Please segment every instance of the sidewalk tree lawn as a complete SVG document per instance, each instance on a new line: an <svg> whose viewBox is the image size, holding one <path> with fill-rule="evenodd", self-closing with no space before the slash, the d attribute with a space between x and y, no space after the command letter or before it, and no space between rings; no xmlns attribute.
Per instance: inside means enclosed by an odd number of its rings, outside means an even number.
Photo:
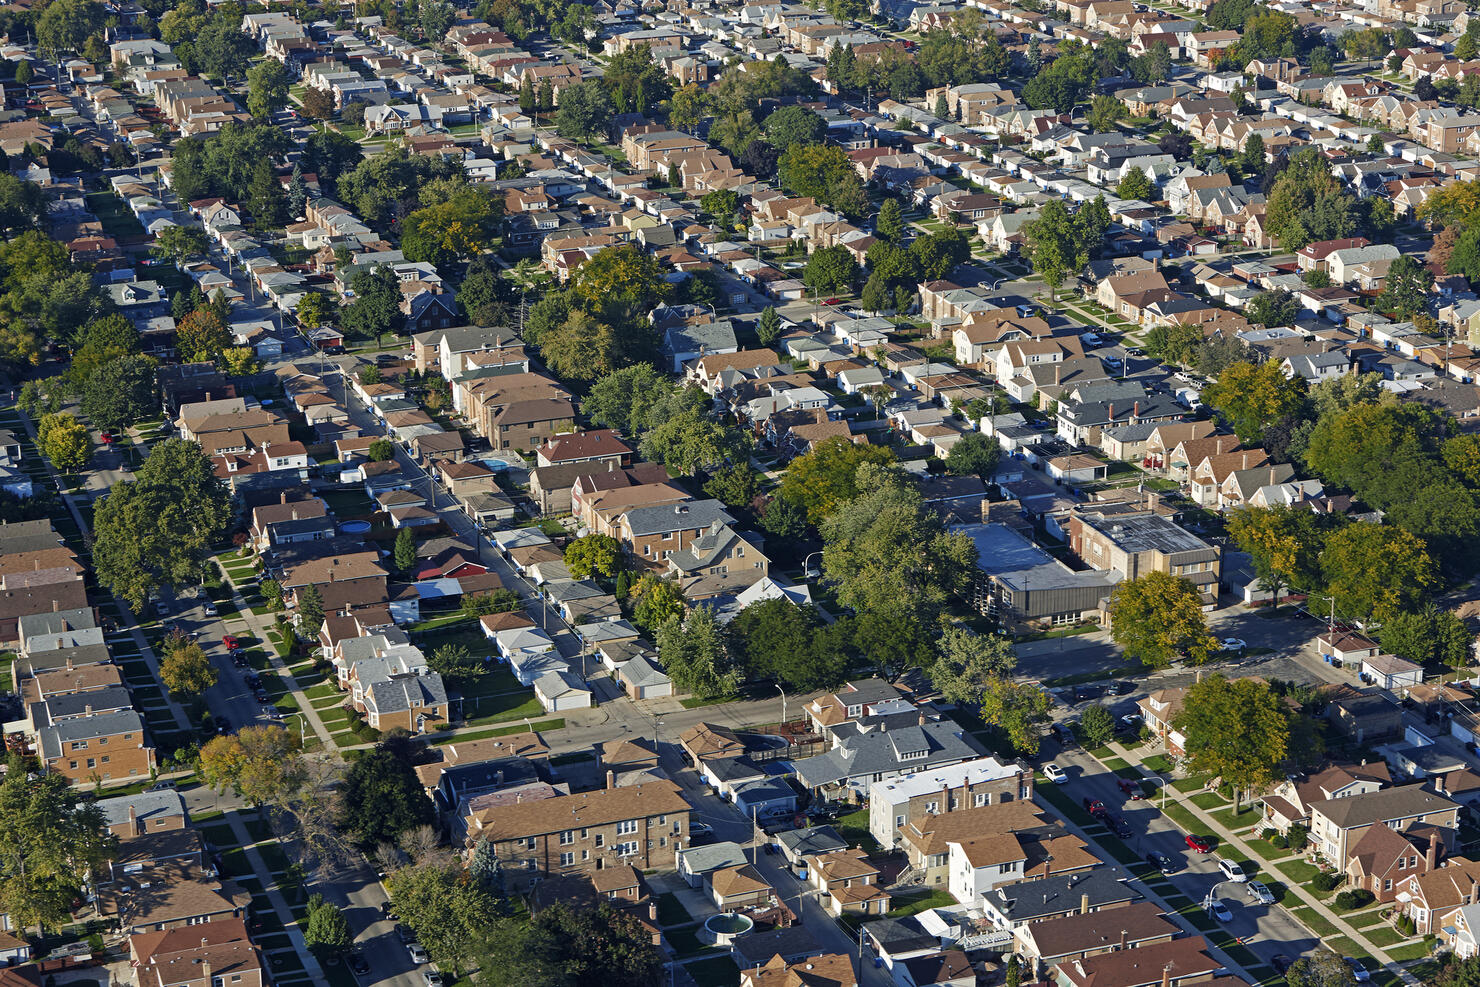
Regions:
<svg viewBox="0 0 1480 987"><path fill-rule="evenodd" d="M296 734L278 725L244 726L235 733L212 738L200 749L199 769L202 780L216 792L232 791L251 805L280 807L297 794L309 777Z"/></svg>
<svg viewBox="0 0 1480 987"><path fill-rule="evenodd" d="M848 627L842 622L827 624L821 621L814 606L798 606L785 598L757 601L744 608L726 628L726 644L733 663L744 671L745 679L752 680L776 679L785 688L803 691L836 686L844 680L848 665L847 643Z"/></svg>
<svg viewBox="0 0 1480 987"><path fill-rule="evenodd" d="M321 962L330 959L336 959L349 951L353 945L354 936L342 911L338 906L324 901L321 895L313 894L308 905L308 920L303 932L304 944Z"/></svg>
<svg viewBox="0 0 1480 987"><path fill-rule="evenodd" d="M460 860L435 855L430 859L397 869L386 878L385 884L396 913L402 923L414 932L436 962L450 968L455 976L497 942L502 923L513 920L500 918L502 908L499 899L480 882L469 878ZM430 806L423 795L420 800Z"/></svg>
<svg viewBox="0 0 1480 987"><path fill-rule="evenodd" d="M350 765L345 775L341 791L339 821L341 831L363 850L371 850L385 842L393 842L407 830L434 823L434 810L412 768L397 746L383 742Z"/></svg>
<svg viewBox="0 0 1480 987"><path fill-rule="evenodd" d="M1031 756L1037 755L1044 726L1049 720L1050 696L1037 685L1015 682L1005 677L995 677L988 680L981 693L981 713L983 721L999 728L1005 733L1014 750L1020 755Z"/></svg>
<svg viewBox="0 0 1480 987"><path fill-rule="evenodd" d="M1180 657L1193 664L1205 663L1218 644L1207 630L1200 594L1189 580L1154 570L1137 579L1121 583L1111 595L1112 636L1126 654L1153 669L1168 667Z"/></svg>
<svg viewBox="0 0 1480 987"><path fill-rule="evenodd" d="M94 516L95 535L93 561L97 579L139 613L151 592L162 587L176 588L200 585L211 550L231 520L230 496L198 444L177 437L155 444L144 464L135 472L135 482L115 485L96 505Z"/></svg>
<svg viewBox="0 0 1480 987"><path fill-rule="evenodd" d="M1226 781L1233 789L1235 814L1244 794L1269 784L1280 776L1280 767L1287 757L1290 733L1289 715L1283 701L1264 680L1248 678L1230 680L1219 674L1211 674L1189 687L1172 726L1185 737L1183 745L1193 773L1205 773Z"/></svg>
<svg viewBox="0 0 1480 987"><path fill-rule="evenodd" d="M1093 747L1103 746L1113 738L1115 725L1114 715L1102 704L1095 703L1085 708L1080 718L1080 725L1088 744Z"/></svg>
<svg viewBox="0 0 1480 987"><path fill-rule="evenodd" d="M204 692L219 681L219 673L200 645L183 634L176 632L165 641L164 655L159 664L160 679L172 695L188 700L193 714L199 716L201 699Z"/></svg>
<svg viewBox="0 0 1480 987"><path fill-rule="evenodd" d="M77 472L86 467L91 458L92 444L87 427L70 414L58 413L43 416L37 424L38 447L57 471L65 473Z"/></svg>

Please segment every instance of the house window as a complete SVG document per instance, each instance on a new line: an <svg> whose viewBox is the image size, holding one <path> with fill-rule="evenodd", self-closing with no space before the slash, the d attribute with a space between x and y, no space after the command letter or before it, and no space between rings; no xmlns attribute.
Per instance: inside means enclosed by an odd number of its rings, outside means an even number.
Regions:
<svg viewBox="0 0 1480 987"><path fill-rule="evenodd" d="M96 760L93 758L87 758L87 767L90 769L96 767Z"/></svg>
<svg viewBox="0 0 1480 987"><path fill-rule="evenodd" d="M573 831L562 831L560 834L559 841L560 845L568 845L574 842L574 837Z"/></svg>
<svg viewBox="0 0 1480 987"><path fill-rule="evenodd" d="M639 851L639 843L636 841L631 841L618 844L616 848L620 856L635 856Z"/></svg>
<svg viewBox="0 0 1480 987"><path fill-rule="evenodd" d="M990 804L990 792L984 793L977 793L974 798L974 803L975 807L982 807Z"/></svg>
<svg viewBox="0 0 1480 987"><path fill-rule="evenodd" d="M574 862L574 852L566 852L560 854L560 866L571 866Z"/></svg>
<svg viewBox="0 0 1480 987"><path fill-rule="evenodd" d="M72 746L72 750L83 750L88 748L88 741L83 740L81 741L75 741Z"/></svg>
<svg viewBox="0 0 1480 987"><path fill-rule="evenodd" d="M616 834L621 835L633 834L637 832L637 820L625 820L617 823Z"/></svg>
<svg viewBox="0 0 1480 987"><path fill-rule="evenodd" d="M926 803L926 811L930 814L937 814L939 811L939 802L935 800L932 800Z"/></svg>
<svg viewBox="0 0 1480 987"><path fill-rule="evenodd" d="M594 846L597 848L601 848L604 844L604 835L599 833L594 836Z"/></svg>

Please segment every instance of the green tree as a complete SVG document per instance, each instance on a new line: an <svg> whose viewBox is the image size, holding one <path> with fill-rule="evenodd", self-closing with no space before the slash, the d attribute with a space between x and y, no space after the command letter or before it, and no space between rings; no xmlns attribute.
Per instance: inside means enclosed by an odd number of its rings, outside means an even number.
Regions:
<svg viewBox="0 0 1480 987"><path fill-rule="evenodd" d="M869 203L862 181L852 162L841 148L832 145L806 144L786 148L778 161L778 175L783 185L799 196L809 196L853 219L859 219L869 212Z"/></svg>
<svg viewBox="0 0 1480 987"><path fill-rule="evenodd" d="M876 235L882 240L896 245L902 240L905 228L902 211L898 200L892 196L884 200L875 219L875 227Z"/></svg>
<svg viewBox="0 0 1480 987"><path fill-rule="evenodd" d="M689 409L677 413L656 425L644 434L638 448L644 458L664 464L672 475L691 475L698 472L712 473L725 466L749 460L749 437L740 429L719 422L697 409Z"/></svg>
<svg viewBox="0 0 1480 987"><path fill-rule="evenodd" d="M1277 606L1281 589L1292 588L1309 591L1318 587L1320 577L1319 560L1322 541L1315 517L1310 512L1279 506L1263 508L1245 506L1231 512L1228 517L1228 533L1239 549L1249 555L1262 587L1272 594Z"/></svg>
<svg viewBox="0 0 1480 987"><path fill-rule="evenodd" d="M1097 94L1092 100L1087 116L1087 120L1093 130L1098 133L1115 131L1117 122L1128 115L1125 105L1115 97L1107 94ZM1143 198L1138 196L1133 198Z"/></svg>
<svg viewBox="0 0 1480 987"><path fill-rule="evenodd" d="M695 83L689 83L677 89L670 100L669 111L669 124L679 130L690 133L697 129L707 113L709 101L707 93Z"/></svg>
<svg viewBox="0 0 1480 987"><path fill-rule="evenodd" d="M541 356L554 373L564 379L581 381L598 379L615 368L617 343L612 328L584 311L578 309L571 312L566 321L558 327L542 334L540 342Z"/></svg>
<svg viewBox="0 0 1480 987"><path fill-rule="evenodd" d="M54 57L60 52L80 52L87 39L104 27L104 12L102 6L92 0L56 0L44 9L36 23L36 39L40 47L51 52Z"/></svg>
<svg viewBox="0 0 1480 987"><path fill-rule="evenodd" d="M348 952L353 945L354 936L340 907L322 901L319 895L315 895L316 902L311 902L308 911L308 919L303 935L305 946L321 961L339 957Z"/></svg>
<svg viewBox="0 0 1480 987"><path fill-rule="evenodd" d="M801 509L810 523L818 525L842 503L856 496L860 492L856 482L859 466L866 463L889 464L896 460L888 448L865 444L856 444L840 437L833 437L815 445L812 451L792 460L782 478L779 488L780 497Z"/></svg>
<svg viewBox="0 0 1480 987"><path fill-rule="evenodd" d="M1225 368L1219 379L1203 391L1203 400L1227 420L1241 440L1252 443L1260 442L1266 429L1277 422L1300 413L1307 406L1304 378L1286 376L1277 362L1267 361L1260 364L1241 362Z"/></svg>
<svg viewBox="0 0 1480 987"><path fill-rule="evenodd" d="M657 631L670 620L681 618L684 612L684 601L682 592L676 582L662 578L652 573L646 573L631 587L632 621L651 633Z"/></svg>
<svg viewBox="0 0 1480 987"><path fill-rule="evenodd" d="M815 609L809 606L800 607L786 599L769 599L755 602L744 608L726 628L726 647L737 671L743 671L746 679L776 679L787 688L804 691L838 684L847 671L845 657L841 651L827 648L827 633Z"/></svg>
<svg viewBox="0 0 1480 987"><path fill-rule="evenodd" d="M1272 291L1263 291L1251 301L1247 313L1250 322L1265 326L1289 326L1294 324L1299 312L1299 304L1290 292L1281 289Z"/></svg>
<svg viewBox="0 0 1480 987"><path fill-rule="evenodd" d="M410 574L416 565L417 559L417 546L415 536L410 528L402 528L397 534L394 542L392 558L397 570L404 574Z"/></svg>
<svg viewBox="0 0 1480 987"><path fill-rule="evenodd" d="M1357 982L1350 964L1341 956L1329 949L1323 947L1294 961L1286 973L1286 981L1290 987L1357 987ZM1457 981L1452 987L1460 987Z"/></svg>
<svg viewBox="0 0 1480 987"><path fill-rule="evenodd" d="M486 673L487 669L484 658L470 652L467 647L456 643L448 643L433 649L428 656L428 667L449 680L461 683L468 683Z"/></svg>
<svg viewBox="0 0 1480 987"><path fill-rule="evenodd" d="M31 927L57 928L70 920L72 903L85 897L84 879L111 856L118 841L108 833L101 810L60 772L34 773L22 758L12 755L0 786L0 903L21 930Z"/></svg>
<svg viewBox="0 0 1480 987"><path fill-rule="evenodd" d="M206 253L206 240L204 231L201 227L173 225L160 230L150 248L150 253L154 256L179 262L202 256Z"/></svg>
<svg viewBox="0 0 1480 987"><path fill-rule="evenodd" d="M838 291L850 287L858 273L858 265L845 246L834 246L816 249L808 260L802 277L806 286L820 292Z"/></svg>
<svg viewBox="0 0 1480 987"><path fill-rule="evenodd" d="M989 679L983 691L981 708L983 721L993 725L1005 733L1015 752L1024 756L1037 755L1044 726L1049 721L1050 697L1044 690L1033 684L1020 684L1004 677Z"/></svg>
<svg viewBox="0 0 1480 987"><path fill-rule="evenodd" d="M1193 771L1218 778L1232 786L1236 813L1244 795L1270 784L1279 777L1279 768L1287 757L1290 732L1285 704L1265 680L1253 678L1228 679L1217 673L1204 677L1189 687L1172 725L1185 737L1183 745Z"/></svg>
<svg viewBox="0 0 1480 987"><path fill-rule="evenodd" d="M762 128L766 138L772 145L781 148L789 148L797 145L821 143L828 127L821 116L804 106L788 106L777 110L767 117Z"/></svg>
<svg viewBox="0 0 1480 987"><path fill-rule="evenodd" d="M730 657L724 643L724 636L715 619L713 609L699 605L682 617L670 616L657 629L657 645L662 664L677 688L699 699L723 698L734 694L739 684L739 674L731 665Z"/></svg>
<svg viewBox="0 0 1480 987"><path fill-rule="evenodd" d="M1410 319L1428 309L1429 295L1433 285L1433 275L1421 263L1410 256L1404 255L1394 260L1389 268L1382 292L1378 296L1375 303L1379 310L1390 313L1400 320Z"/></svg>
<svg viewBox="0 0 1480 987"><path fill-rule="evenodd" d="M1251 133L1246 139L1242 149L1239 162L1242 169L1247 173L1258 174L1264 171L1266 163L1265 157L1266 153L1264 138L1259 133Z"/></svg>
<svg viewBox="0 0 1480 987"><path fill-rule="evenodd" d="M1140 167L1132 167L1124 176L1117 185L1116 194L1121 199L1144 201L1153 201L1157 191L1155 185Z"/></svg>
<svg viewBox="0 0 1480 987"><path fill-rule="evenodd" d="M1055 292L1068 276L1080 270L1088 262L1088 252L1078 235L1071 215L1062 200L1052 199L1041 208L1036 218L1024 224L1023 229L1029 248L1029 257L1034 270Z"/></svg>
<svg viewBox="0 0 1480 987"><path fill-rule="evenodd" d="M247 72L248 92L248 110L254 117L265 119L288 104L290 79L283 63L273 58L267 58L251 67Z"/></svg>
<svg viewBox="0 0 1480 987"><path fill-rule="evenodd" d="M656 258L632 245L626 244L604 250L578 268L571 279L571 292L575 299L585 303L592 312L600 313L605 321L612 326L623 326L642 318L668 296L671 289Z"/></svg>
<svg viewBox="0 0 1480 987"><path fill-rule="evenodd" d="M768 305L763 309L757 322L757 334L758 340L763 347L773 347L780 338L781 330L781 324L779 315L774 307Z"/></svg>
<svg viewBox="0 0 1480 987"><path fill-rule="evenodd" d="M362 848L372 849L383 842L392 842L407 830L434 823L434 810L410 763L395 746L383 742L351 764L344 775L339 823L343 832Z"/></svg>
<svg viewBox="0 0 1480 987"><path fill-rule="evenodd" d="M91 459L92 443L86 426L68 413L55 413L43 417L37 424L38 447L58 472L67 473L77 472L83 469Z"/></svg>
<svg viewBox="0 0 1480 987"><path fill-rule="evenodd" d="M569 542L564 552L564 563L572 576L580 580L595 575L613 579L617 572L624 567L622 545L614 538L599 534L589 534Z"/></svg>
<svg viewBox="0 0 1480 987"><path fill-rule="evenodd" d="M606 64L602 79L618 112L647 114L672 94L672 88L667 74L653 58L650 45L633 45L611 57ZM566 91L562 91L561 102L563 107Z"/></svg>
<svg viewBox="0 0 1480 987"><path fill-rule="evenodd" d="M336 306L327 295L319 292L309 292L304 295L296 307L295 314L299 325L307 329L313 329L331 323L334 319Z"/></svg>
<svg viewBox="0 0 1480 987"><path fill-rule="evenodd" d="M1102 704L1095 703L1085 708L1080 717L1080 726L1089 747L1097 747L1105 745L1114 738L1115 719L1110 710Z"/></svg>
<svg viewBox="0 0 1480 987"><path fill-rule="evenodd" d="M156 393L156 363L151 358L137 355L125 355L114 358L108 365L97 367L83 382L80 395L80 409L89 421L100 427L106 425L128 427L147 417L158 405Z"/></svg>
<svg viewBox="0 0 1480 987"><path fill-rule="evenodd" d="M1467 667L1472 661L1472 636L1462 620L1453 613L1442 610L1430 603L1417 610L1396 614L1383 623L1378 634L1383 651L1425 665L1440 663L1458 668Z"/></svg>
<svg viewBox="0 0 1480 987"><path fill-rule="evenodd" d="M176 324L176 345L182 359L186 362L212 362L218 360L224 350L232 344L232 338L224 322L210 308L200 308L192 312Z"/></svg>
<svg viewBox="0 0 1480 987"><path fill-rule="evenodd" d="M335 112L333 95L326 90L312 87L307 87L300 98L299 112L306 117L316 120L328 120L332 118Z"/></svg>
<svg viewBox="0 0 1480 987"><path fill-rule="evenodd" d="M556 128L559 135L568 139L583 141L592 141L604 138L610 125L614 111L612 101L607 89L597 80L587 80L562 89L556 117Z"/></svg>
<svg viewBox="0 0 1480 987"><path fill-rule="evenodd" d="M1199 592L1189 580L1160 571L1152 571L1136 579L1120 583L1112 593L1110 603L1113 639L1121 646L1127 656L1139 660L1150 669L1165 668L1181 657L1193 664L1203 664L1216 647L1216 642L1208 633Z"/></svg>
<svg viewBox="0 0 1480 987"><path fill-rule="evenodd" d="M489 938L495 938L509 920L500 918L502 909L496 896L480 882L469 879L460 863L439 857L395 870L384 882L400 922L413 931L435 961L457 973L473 962L477 951L489 947ZM527 963L528 951L521 939L521 945L500 962L488 964L488 969L507 971ZM558 987L559 983L539 978L522 981L534 985ZM419 801L430 810L431 802L422 795ZM349 770L352 775L362 762L356 762Z"/></svg>
<svg viewBox="0 0 1480 987"><path fill-rule="evenodd" d="M321 592L315 584L311 583L295 591L296 628L298 635L306 639L316 638L323 624L325 617Z"/></svg>
<svg viewBox="0 0 1480 987"><path fill-rule="evenodd" d="M951 702L964 706L979 705L983 693L991 679L1009 677L1018 664L1011 637L980 634L961 626L952 625L944 628L937 642L937 655L928 668L929 677L941 695Z"/></svg>
<svg viewBox="0 0 1480 987"><path fill-rule="evenodd" d="M718 219L727 220L735 215L739 211L740 205L738 193L728 189L716 189L703 196L700 200L700 207L707 214Z"/></svg>
<svg viewBox="0 0 1480 987"><path fill-rule="evenodd" d="M1437 568L1421 539L1399 527L1374 524L1351 524L1330 536L1321 555L1321 566L1327 594L1334 603L1338 616L1352 619L1385 621L1402 612L1415 610L1439 584Z"/></svg>
<svg viewBox="0 0 1480 987"><path fill-rule="evenodd" d="M955 475L974 475L986 480L995 472L1000 456L1000 447L995 439L975 430L964 434L950 450L945 459L946 470Z"/></svg>
<svg viewBox="0 0 1480 987"><path fill-rule="evenodd" d="M491 192L468 186L446 200L409 213L402 223L402 247L408 260L443 266L493 249L497 241L497 228L502 216L502 204Z"/></svg>
<svg viewBox="0 0 1480 987"><path fill-rule="evenodd" d="M264 157L257 160L248 189L247 204L254 226L260 231L280 229L287 221L287 203L286 194L270 161Z"/></svg>
<svg viewBox="0 0 1480 987"><path fill-rule="evenodd" d="M399 308L401 297L399 280L388 266L379 266L373 270L357 269L350 280L355 299L341 311L341 326L348 333L359 338L380 340L385 333L391 332L402 318Z"/></svg>
<svg viewBox="0 0 1480 987"><path fill-rule="evenodd" d="M1285 250L1297 250L1314 241L1349 236L1355 232L1357 222L1354 199L1333 174L1326 159L1313 149L1303 149L1290 156L1287 164L1271 186L1268 199L1266 229Z"/></svg>
<svg viewBox="0 0 1480 987"><path fill-rule="evenodd" d="M372 462L386 462L395 459L396 445L390 438L376 438L367 449L367 458Z"/></svg>
<svg viewBox="0 0 1480 987"><path fill-rule="evenodd" d="M159 664L159 673L161 681L171 694L188 699L193 708L198 708L199 702L205 691L216 684L219 678L218 672L198 643L182 636L173 636L165 642L164 655Z"/></svg>
<svg viewBox="0 0 1480 987"><path fill-rule="evenodd" d="M931 280L947 278L953 270L970 259L970 244L958 228L951 226L940 232L927 234L916 239L910 246L910 253L916 258L925 277Z"/></svg>

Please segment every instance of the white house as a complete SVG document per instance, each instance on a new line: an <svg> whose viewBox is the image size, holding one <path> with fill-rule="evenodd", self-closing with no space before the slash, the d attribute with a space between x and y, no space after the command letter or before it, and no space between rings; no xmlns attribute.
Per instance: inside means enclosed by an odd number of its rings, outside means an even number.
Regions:
<svg viewBox="0 0 1480 987"><path fill-rule="evenodd" d="M579 676L567 669L546 672L534 681L533 685L536 696L548 713L555 713L578 709L589 708L592 703L592 693Z"/></svg>
<svg viewBox="0 0 1480 987"><path fill-rule="evenodd" d="M983 834L982 838L948 843L948 889L958 902L969 908L977 908L983 895L999 884L1011 883L1023 879L1026 856L1017 839L1010 834Z"/></svg>

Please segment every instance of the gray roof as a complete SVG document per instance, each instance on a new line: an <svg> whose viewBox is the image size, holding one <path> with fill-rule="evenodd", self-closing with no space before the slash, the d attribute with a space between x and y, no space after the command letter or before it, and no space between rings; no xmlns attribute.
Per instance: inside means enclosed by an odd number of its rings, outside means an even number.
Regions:
<svg viewBox="0 0 1480 987"><path fill-rule="evenodd" d="M84 692L64 693L48 696L45 702L36 705L44 705L48 720L54 723L61 719L77 716L90 715L93 710L116 710L132 708L132 700L128 689L121 684Z"/></svg>
<svg viewBox="0 0 1480 987"><path fill-rule="evenodd" d="M790 856L807 856L847 849L848 845L832 826L820 826L809 828L784 831L775 835L774 841L784 847Z"/></svg>
<svg viewBox="0 0 1480 987"><path fill-rule="evenodd" d="M729 867L740 866L748 862L744 849L734 842L718 842L710 845L689 848L678 852L678 857L683 861L690 872L701 875Z"/></svg>
<svg viewBox="0 0 1480 987"><path fill-rule="evenodd" d="M47 634L59 634L66 630L76 630L97 627L93 611L90 607L84 607L58 611L51 611L19 617L18 630L22 638Z"/></svg>
<svg viewBox="0 0 1480 987"><path fill-rule="evenodd" d="M796 777L809 789L857 778L870 779L875 774L924 769L982 756L983 752L952 720L907 727L901 730L876 729L844 739L838 746L824 753L795 762ZM902 757L922 752L924 756Z"/></svg>
<svg viewBox="0 0 1480 987"><path fill-rule="evenodd" d="M1086 895L1091 909L1138 898L1138 894L1123 882L1124 875L1118 868L1102 867L1085 872L1053 875L1042 879L1023 881L995 887L984 896L986 901L1016 925L1043 917L1078 910Z"/></svg>
<svg viewBox="0 0 1480 987"><path fill-rule="evenodd" d="M1443 812L1459 807L1455 803L1416 784L1379 790L1345 798L1322 800L1311 805L1312 813L1319 811L1338 827L1344 829L1368 825L1381 821L1398 821L1432 812Z"/></svg>
<svg viewBox="0 0 1480 987"><path fill-rule="evenodd" d="M888 918L866 923L864 929L879 951L885 953L901 953L924 949L939 948L939 940L925 931L913 918L908 917L903 919L894 919Z"/></svg>
<svg viewBox="0 0 1480 987"><path fill-rule="evenodd" d="M687 325L670 328L665 334L665 344L668 350L674 354L693 352L710 352L725 349L737 349L738 343L733 327L727 319L721 321L696 325Z"/></svg>
<svg viewBox="0 0 1480 987"><path fill-rule="evenodd" d="M731 945L732 953L744 970L761 965L778 955L788 962L793 962L809 957L818 956L825 951L808 929L801 924L738 937Z"/></svg>
<svg viewBox="0 0 1480 987"><path fill-rule="evenodd" d="M388 679L372 683L366 691L366 706L373 706L379 714L408 710L413 708L445 704L447 700L445 687L440 674L432 671L422 674L398 675Z"/></svg>
<svg viewBox="0 0 1480 987"><path fill-rule="evenodd" d="M600 598L611 595L592 580L578 580L565 582L551 583L546 586L546 592L551 601L557 603Z"/></svg>
<svg viewBox="0 0 1480 987"><path fill-rule="evenodd" d="M639 654L621 666L620 676L633 687L643 687L660 685L671 682L670 678L647 654Z"/></svg>
<svg viewBox="0 0 1480 987"><path fill-rule="evenodd" d="M185 799L177 790L168 789L102 799L96 803L102 812L105 825L110 827L128 823L131 806L137 821L144 822L154 819L186 815Z"/></svg>
<svg viewBox="0 0 1480 987"><path fill-rule="evenodd" d="M78 740L89 740L100 737L132 732L138 735L139 743L143 743L143 720L135 710L129 709L116 712L68 719L38 731L38 739L43 756L47 758L61 757L63 744Z"/></svg>
<svg viewBox="0 0 1480 987"><path fill-rule="evenodd" d="M591 693L591 690L582 679L567 667L547 671L535 681L535 687L547 697L556 697L575 692Z"/></svg>
<svg viewBox="0 0 1480 987"><path fill-rule="evenodd" d="M707 528L716 521L731 523L735 520L718 500L693 500L685 503L635 508L624 513L625 521L635 536L658 534L682 529Z"/></svg>

